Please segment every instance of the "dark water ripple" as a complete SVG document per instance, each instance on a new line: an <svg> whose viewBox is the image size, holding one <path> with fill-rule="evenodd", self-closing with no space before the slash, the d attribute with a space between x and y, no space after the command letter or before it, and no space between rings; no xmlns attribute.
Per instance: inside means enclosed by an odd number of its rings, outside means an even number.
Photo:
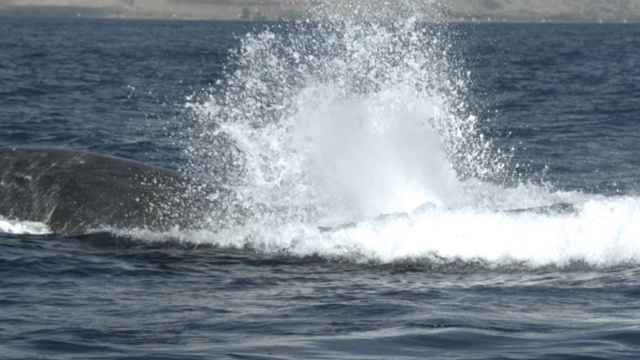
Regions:
<svg viewBox="0 0 640 360"><path fill-rule="evenodd" d="M638 267L549 270L490 271L481 269L456 274L426 271L396 272L387 266L329 262L310 259L266 256L248 251L190 247L179 244L149 244L145 241L95 234L74 239L55 236L2 236L0 261L3 319L0 331L3 353L24 359L39 354L69 358L211 358L349 358L413 358L427 355L445 358L495 358L496 354L505 354L504 358L634 358L637 348L639 306L633 305L638 296Z"/></svg>
<svg viewBox="0 0 640 360"><path fill-rule="evenodd" d="M114 21L82 21L62 22L53 20L3 19L0 25L5 35L0 40L0 103L4 118L16 120L0 122L0 140L1 144L24 143L43 146L60 145L120 155L157 163L166 159L156 159L163 150L171 154L171 144L155 143L153 147L142 148L138 145L150 137L163 138L166 131L158 124L175 116L186 96L209 85L219 77L230 47L237 43L235 34L244 34L247 25L240 23L230 27L219 23L201 24L195 27L179 22L172 24L149 22L145 24ZM32 131L36 127L47 131ZM177 162L173 157L169 163ZM186 66L193 70L184 71Z"/></svg>
<svg viewBox="0 0 640 360"><path fill-rule="evenodd" d="M639 164L637 155L638 131L637 100L640 96L640 86L636 80L640 77L639 30L637 26L611 25L602 26L584 25L524 25L520 26L500 25L490 25L475 28L485 36L466 51L474 71L477 91L485 94L482 110L492 122L494 130L503 135L497 138L506 140L505 147L512 146L519 149L513 162L530 164L533 169L546 172L544 177L565 188L587 189L598 192L627 192L638 187L637 169Z"/></svg>

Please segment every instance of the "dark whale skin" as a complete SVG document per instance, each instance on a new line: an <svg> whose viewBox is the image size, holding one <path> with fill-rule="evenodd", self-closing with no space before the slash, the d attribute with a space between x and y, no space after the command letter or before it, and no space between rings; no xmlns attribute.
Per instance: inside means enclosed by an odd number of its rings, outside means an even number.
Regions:
<svg viewBox="0 0 640 360"><path fill-rule="evenodd" d="M176 172L126 159L74 150L43 148L0 148L0 215L8 219L44 222L54 233L79 234L93 229L108 228L127 229L142 228L157 231L165 231L176 227L184 229L198 229L230 226L236 224L247 211L235 193L221 187L199 184Z"/></svg>

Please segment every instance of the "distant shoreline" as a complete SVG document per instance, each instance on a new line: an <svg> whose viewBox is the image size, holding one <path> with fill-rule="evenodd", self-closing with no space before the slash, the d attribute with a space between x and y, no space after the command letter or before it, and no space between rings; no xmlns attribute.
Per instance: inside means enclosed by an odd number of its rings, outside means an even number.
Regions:
<svg viewBox="0 0 640 360"><path fill-rule="evenodd" d="M78 16L70 15L48 14L44 15L36 14L29 14L29 15L9 13L0 11L0 19L26 19L77 20L129 21L165 21L169 22L173 21L194 22L228 22L267 23L293 21L297 19L271 19L251 20L236 18L201 18L179 17L155 17L151 16L139 17L90 16L84 13ZM571 20L512 20L508 19L503 21L469 20L465 19L449 19L441 21L442 23L459 24L470 24L487 25L494 24L553 25L558 25L562 24L571 25L639 25L640 21L601 21L581 20L577 19Z"/></svg>
<svg viewBox="0 0 640 360"><path fill-rule="evenodd" d="M114 20L154 20L209 21L276 21L302 19L304 10L300 9L289 9L277 6L210 5L207 11L197 11L197 9L191 11L175 12L170 9L163 11L154 11L150 9L139 9L133 10L125 8L79 6L39 5L3 6L0 2L0 18L41 18L64 19L76 18ZM605 18L601 19L593 18L558 16L550 16L544 17L528 16L494 17L483 15L454 14L447 15L442 21L454 23L474 23L491 24L508 23L535 24L539 23L560 24L640 24L640 18L632 17L625 19Z"/></svg>
<svg viewBox="0 0 640 360"><path fill-rule="evenodd" d="M177 12L170 8L163 11L155 11L151 9L134 9L91 6L59 6L55 5L41 6L27 5L23 6L0 6L0 17L33 18L76 18L150 20L197 20L220 21L230 21L234 20L243 21L278 20L288 14L272 7L256 8L250 8L245 6L231 5L227 6L221 5L210 6L209 11L201 11L197 8L182 12Z"/></svg>

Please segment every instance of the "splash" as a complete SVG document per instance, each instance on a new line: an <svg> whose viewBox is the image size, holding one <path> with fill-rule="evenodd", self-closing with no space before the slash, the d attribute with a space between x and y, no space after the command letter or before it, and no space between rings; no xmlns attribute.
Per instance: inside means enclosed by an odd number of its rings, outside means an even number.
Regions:
<svg viewBox="0 0 640 360"><path fill-rule="evenodd" d="M330 222L348 221L399 211L410 211L425 202L447 207L464 200L465 186L462 180L474 177L482 179L489 178L504 170L503 163L489 141L479 132L476 118L468 112L463 101L466 94L466 75L448 40L449 26L437 21L438 12L415 14L405 17L363 21L360 16L369 7L359 6L349 16L329 5L322 7L322 21L305 21L276 25L242 39L240 47L231 54L232 71L211 92L204 101L189 100L187 105L195 122L186 147L191 161L191 172L211 180L234 185L249 198L285 212L291 218Z"/></svg>
<svg viewBox="0 0 640 360"><path fill-rule="evenodd" d="M640 259L640 247L635 242L638 205L635 199L601 199L578 193L554 192L544 187L526 185L506 186L499 181L511 178L509 167L510 152L495 147L467 106L469 75L457 54L451 35L456 29L441 21L435 5L417 8L400 1L400 10L361 20L376 6L350 2L349 6L326 2L310 20L272 25L243 37L238 48L231 52L226 76L205 93L189 98L186 105L191 120L182 145L190 161L187 172L199 178L232 187L256 205L259 216L242 227L188 235L191 242L209 242L219 246L253 248L266 253L286 253L298 256L319 255L332 258L388 262L416 258L474 261L478 259L494 264L518 262L540 265L585 261L603 266ZM577 203L577 211L570 214L501 211L552 204L559 202ZM317 225L338 226L324 233Z"/></svg>
<svg viewBox="0 0 640 360"><path fill-rule="evenodd" d="M37 222L11 220L0 217L0 233L15 234L21 234L44 235L52 233L48 227L45 224Z"/></svg>

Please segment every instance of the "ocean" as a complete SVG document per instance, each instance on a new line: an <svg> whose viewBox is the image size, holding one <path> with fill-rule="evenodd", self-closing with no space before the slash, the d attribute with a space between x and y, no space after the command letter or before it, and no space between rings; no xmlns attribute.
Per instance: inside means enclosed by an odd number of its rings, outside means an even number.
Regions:
<svg viewBox="0 0 640 360"><path fill-rule="evenodd" d="M0 359L637 359L640 340L640 26L632 24L456 24L421 21L409 14L401 19L369 22L347 18L289 23L269 23L0 18L0 146L72 149L121 157L183 173L199 181L233 189L245 201L271 209L235 226L155 231L142 226L124 229L104 227L73 235L55 233L44 223L4 217L0 222Z"/></svg>

